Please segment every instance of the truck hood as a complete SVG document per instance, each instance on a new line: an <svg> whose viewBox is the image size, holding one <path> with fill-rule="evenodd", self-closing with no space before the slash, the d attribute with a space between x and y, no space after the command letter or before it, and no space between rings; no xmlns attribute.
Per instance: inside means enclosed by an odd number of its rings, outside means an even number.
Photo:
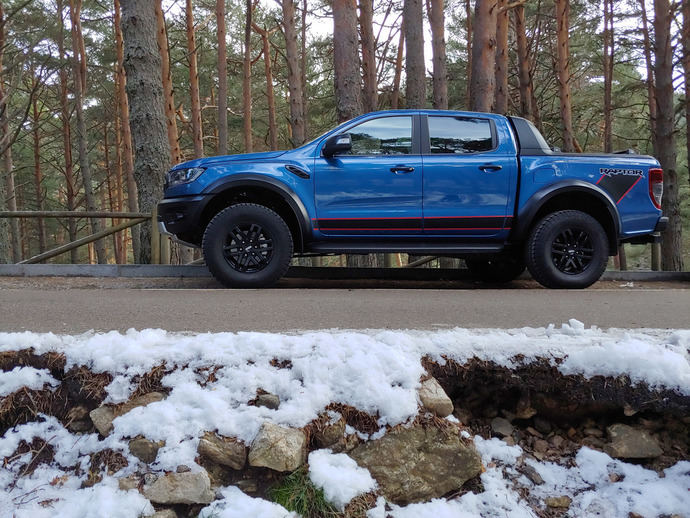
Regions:
<svg viewBox="0 0 690 518"><path fill-rule="evenodd" d="M209 167L215 165L238 161L259 161L269 159L276 158L286 153L286 151L271 151L267 152L262 152L242 154L221 156L202 158L189 161L179 164L172 169L183 169L197 167Z"/></svg>

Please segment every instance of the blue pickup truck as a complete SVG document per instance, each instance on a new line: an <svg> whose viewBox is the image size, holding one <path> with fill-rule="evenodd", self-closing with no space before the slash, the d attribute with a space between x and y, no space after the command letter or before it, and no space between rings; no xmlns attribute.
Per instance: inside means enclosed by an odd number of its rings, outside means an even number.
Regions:
<svg viewBox="0 0 690 518"><path fill-rule="evenodd" d="M158 207L159 229L186 244L202 248L207 267L218 280L229 287L259 287L271 285L284 275L293 256L402 252L463 258L471 271L482 279L504 282L514 279L527 268L535 280L550 288L585 288L598 280L621 242L642 243L656 240L668 222L660 210L664 176L657 159L628 152L613 154L565 154L551 148L529 120L485 113L421 110L399 110L368 113L343 124L297 149L198 159L178 165L166 174L165 195Z"/></svg>

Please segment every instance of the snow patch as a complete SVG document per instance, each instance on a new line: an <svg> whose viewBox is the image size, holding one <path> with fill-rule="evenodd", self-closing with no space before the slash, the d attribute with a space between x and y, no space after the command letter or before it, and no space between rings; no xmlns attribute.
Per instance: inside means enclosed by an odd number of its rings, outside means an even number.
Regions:
<svg viewBox="0 0 690 518"><path fill-rule="evenodd" d="M8 372L0 372L0 397L6 396L18 390L23 387L34 390L42 390L47 383L52 390L59 385L59 381L54 379L47 369L36 369L32 367L20 367L18 366Z"/></svg>
<svg viewBox="0 0 690 518"><path fill-rule="evenodd" d="M310 479L316 487L323 489L325 498L342 511L349 502L355 497L374 490L378 486L367 469L358 466L352 458L345 454L334 454L330 449L312 451L308 458Z"/></svg>

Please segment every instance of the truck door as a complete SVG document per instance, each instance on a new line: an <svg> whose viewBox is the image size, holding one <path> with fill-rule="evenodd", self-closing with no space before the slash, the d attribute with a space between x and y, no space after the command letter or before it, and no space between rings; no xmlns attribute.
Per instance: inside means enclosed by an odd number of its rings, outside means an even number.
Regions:
<svg viewBox="0 0 690 518"><path fill-rule="evenodd" d="M517 160L515 148L507 128L497 127L497 122L489 117L431 114L422 117L422 148L424 168L423 191L423 202L424 234L429 235L468 238L481 238L494 237L498 239L508 235L511 227L517 181Z"/></svg>
<svg viewBox="0 0 690 518"><path fill-rule="evenodd" d="M419 116L411 114L394 114L367 120L342 132L351 134L352 151L329 158L318 156L315 160L315 195L317 219L312 222L314 229L326 235L350 236L375 235L421 235L422 201L422 162L419 149Z"/></svg>

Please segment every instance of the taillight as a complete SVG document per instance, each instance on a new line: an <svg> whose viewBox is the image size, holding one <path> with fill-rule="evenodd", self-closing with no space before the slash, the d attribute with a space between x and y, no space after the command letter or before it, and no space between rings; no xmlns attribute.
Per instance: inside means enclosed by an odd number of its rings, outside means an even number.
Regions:
<svg viewBox="0 0 690 518"><path fill-rule="evenodd" d="M654 168L649 170L649 194L652 201L657 209L661 209L661 205L663 192L663 170L658 168Z"/></svg>

